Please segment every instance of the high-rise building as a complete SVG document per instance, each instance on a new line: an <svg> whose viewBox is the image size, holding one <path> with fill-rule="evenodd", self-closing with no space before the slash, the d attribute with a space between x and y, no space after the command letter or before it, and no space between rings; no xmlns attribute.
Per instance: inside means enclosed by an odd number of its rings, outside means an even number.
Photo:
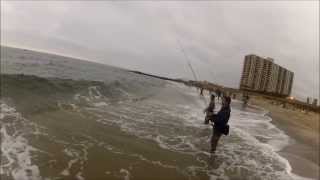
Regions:
<svg viewBox="0 0 320 180"><path fill-rule="evenodd" d="M269 83L267 87L267 92L272 93L276 92L277 85L279 72L280 66L276 64L273 63L271 66L271 68L269 78Z"/></svg>
<svg viewBox="0 0 320 180"><path fill-rule="evenodd" d="M317 106L318 102L319 101L315 98L316 99L313 99L312 105L315 106Z"/></svg>
<svg viewBox="0 0 320 180"><path fill-rule="evenodd" d="M307 97L307 104L310 104L310 97Z"/></svg>
<svg viewBox="0 0 320 180"><path fill-rule="evenodd" d="M256 55L247 55L245 57L241 79L240 85L240 89L244 90L248 90L260 92L264 92L277 95L284 96L289 96L291 92L293 81L294 73L274 63L274 60L271 58L263 58Z"/></svg>

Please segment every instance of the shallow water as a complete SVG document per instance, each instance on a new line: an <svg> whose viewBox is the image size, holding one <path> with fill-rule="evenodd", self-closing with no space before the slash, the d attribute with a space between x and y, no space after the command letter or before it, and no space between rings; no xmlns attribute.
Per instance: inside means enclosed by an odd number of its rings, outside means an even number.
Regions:
<svg viewBox="0 0 320 180"><path fill-rule="evenodd" d="M278 151L290 143L290 138L271 123L266 111L258 107L250 107L243 109L240 102L233 100L230 124L231 128L229 136L222 137L215 155L211 156L208 152L211 127L203 124L205 100L201 99L195 89L179 84L166 82L133 74L120 69L70 59L61 57L7 48L1 58L2 72L13 74L21 73L32 74L46 78L51 77L94 80L100 80L106 85L107 91L96 85L86 87L79 92L71 93L71 98L61 99L62 95L51 91L47 88L48 92L56 95L49 98L40 94L35 95L26 90L26 94L33 97L28 107L41 102L45 107L48 102L56 102L50 110L44 108L31 113L17 109L25 109L25 104L18 102L25 100L25 96L11 95L7 90L2 88L0 121L1 125L1 179L138 179L273 179L302 179L291 173L291 167L287 160L278 155ZM27 81L35 87L44 87L57 81L48 78L48 83L32 79ZM7 88L11 90L19 86L3 80L8 83ZM64 92L67 82L61 82L58 87ZM78 82L74 81L73 86L78 86ZM43 92L41 88L37 91Z"/></svg>

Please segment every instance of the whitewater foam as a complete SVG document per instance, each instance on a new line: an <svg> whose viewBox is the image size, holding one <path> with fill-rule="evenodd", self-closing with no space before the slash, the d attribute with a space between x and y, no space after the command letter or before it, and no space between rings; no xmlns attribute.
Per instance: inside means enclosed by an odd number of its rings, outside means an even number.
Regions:
<svg viewBox="0 0 320 180"><path fill-rule="evenodd" d="M0 123L1 127L0 131L1 135L1 156L0 173L12 178L16 180L22 180L35 179L33 180L41 179L40 172L38 166L32 163L32 153L39 150L29 144L27 139L24 137L25 133L21 130L15 130L15 127L19 127L18 124L21 126L28 123L14 108L9 106L2 102L0 102L1 110L1 119Z"/></svg>
<svg viewBox="0 0 320 180"><path fill-rule="evenodd" d="M234 108L232 110L230 121L231 128L230 133L231 136L235 134L239 137L249 142L245 144L252 145L253 143L257 150L262 150L262 155L266 155L266 157L273 158L280 163L273 163L276 164L282 164L282 168L284 168L284 171L280 172L275 171L274 175L280 179L309 179L307 178L303 178L292 173L292 169L287 159L284 158L277 153L279 151L288 145L289 145L291 139L281 130L271 123L272 119L267 116L268 111L260 107L251 105L249 106L255 109L250 111L245 111ZM244 163L250 167L257 167L257 162L249 159ZM230 145L228 141L229 137L225 139L227 142L223 146L229 147L226 149L237 149L235 144ZM191 94L195 97L197 96L197 92L193 91L193 93L188 93ZM216 179L218 176L211 176L211 179ZM217 152L225 152L226 148L223 148L223 150ZM265 177L262 173L259 177ZM261 167L265 166L265 164L260 164ZM236 100L232 102L241 103ZM235 153L232 157L237 157ZM198 112L194 112L194 114L199 114ZM232 161L236 161L233 158ZM270 164L271 167L274 164Z"/></svg>
<svg viewBox="0 0 320 180"><path fill-rule="evenodd" d="M130 176L131 176L129 171L125 169L120 169L119 173L120 171L120 174L124 175L123 176L123 180L130 180Z"/></svg>

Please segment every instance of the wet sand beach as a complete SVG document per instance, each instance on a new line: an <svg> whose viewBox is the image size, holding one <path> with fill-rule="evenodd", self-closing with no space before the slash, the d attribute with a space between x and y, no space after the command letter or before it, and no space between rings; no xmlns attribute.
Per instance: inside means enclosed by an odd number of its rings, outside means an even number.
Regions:
<svg viewBox="0 0 320 180"><path fill-rule="evenodd" d="M272 122L274 124L292 138L290 145L281 150L280 154L288 160L292 168L292 172L300 176L307 177L315 179L319 179L319 134L319 114L312 112L303 112L300 110L287 109L283 108L279 105L273 104L271 100L266 99L262 97L253 97L250 103L264 108L269 111L268 115L273 119Z"/></svg>

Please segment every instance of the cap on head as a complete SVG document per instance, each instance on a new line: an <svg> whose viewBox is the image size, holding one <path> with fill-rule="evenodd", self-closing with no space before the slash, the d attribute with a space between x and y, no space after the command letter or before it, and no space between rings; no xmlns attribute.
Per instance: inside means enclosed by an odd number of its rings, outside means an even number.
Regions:
<svg viewBox="0 0 320 180"><path fill-rule="evenodd" d="M229 96L225 96L224 98L227 104L230 105L231 101L231 98Z"/></svg>

